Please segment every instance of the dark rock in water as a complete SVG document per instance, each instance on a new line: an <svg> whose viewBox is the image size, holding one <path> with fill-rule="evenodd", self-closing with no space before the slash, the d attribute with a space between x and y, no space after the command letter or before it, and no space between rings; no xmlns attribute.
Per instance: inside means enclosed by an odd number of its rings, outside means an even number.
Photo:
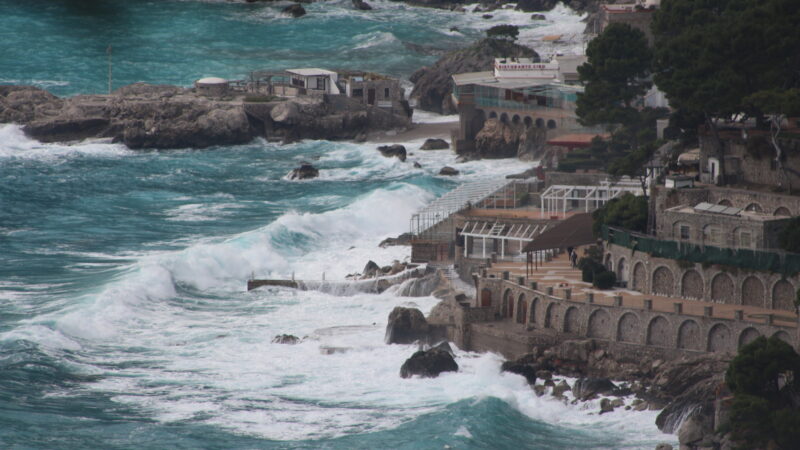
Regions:
<svg viewBox="0 0 800 450"><path fill-rule="evenodd" d="M380 267L374 261L370 260L365 266L362 272L363 276L367 277L371 277L375 276L377 272L381 270Z"/></svg>
<svg viewBox="0 0 800 450"><path fill-rule="evenodd" d="M445 140L436 138L428 138L420 148L420 150L434 150L449 149L450 145Z"/></svg>
<svg viewBox="0 0 800 450"><path fill-rule="evenodd" d="M673 446L669 444L665 443L660 443L656 446L655 450L673 450Z"/></svg>
<svg viewBox="0 0 800 450"><path fill-rule="evenodd" d="M272 340L272 343L285 344L293 345L299 343L300 339L293 335L284 334L275 336Z"/></svg>
<svg viewBox="0 0 800 450"><path fill-rule="evenodd" d="M320 171L307 162L302 162L300 166L292 170L287 176L291 180L296 180L311 179L317 177Z"/></svg>
<svg viewBox="0 0 800 450"><path fill-rule="evenodd" d="M516 9L521 11L528 12L550 11L555 7L560 0L518 0L517 4Z"/></svg>
<svg viewBox="0 0 800 450"><path fill-rule="evenodd" d="M571 389L567 382L563 380L560 383L552 387L552 396L556 397L560 397L563 396L566 391L570 391Z"/></svg>
<svg viewBox="0 0 800 450"><path fill-rule="evenodd" d="M23 128L25 134L42 142L51 142L81 140L97 136L103 134L102 131L108 128L110 124L109 120L105 118L74 118L71 119L36 121L30 123Z"/></svg>
<svg viewBox="0 0 800 450"><path fill-rule="evenodd" d="M483 17L481 18L486 19L492 19L494 16L490 14L485 14L481 16Z"/></svg>
<svg viewBox="0 0 800 450"><path fill-rule="evenodd" d="M458 27L452 26L454 27L450 27L449 31L454 32L458 32L460 31Z"/></svg>
<svg viewBox="0 0 800 450"><path fill-rule="evenodd" d="M372 10L373 8L369 4L362 0L352 0L352 3L355 9L360 10Z"/></svg>
<svg viewBox="0 0 800 450"><path fill-rule="evenodd" d="M449 343L450 342L444 341L441 342L433 346L432 349L437 349L448 353L452 356L456 356L452 348Z"/></svg>
<svg viewBox="0 0 800 450"><path fill-rule="evenodd" d="M611 400L607 398L603 398L600 403L600 414L601 414L614 411L614 407L611 403Z"/></svg>
<svg viewBox="0 0 800 450"><path fill-rule="evenodd" d="M0 85L0 123L28 123L44 115L56 114L64 105L64 101L45 90L37 87L29 86Z"/></svg>
<svg viewBox="0 0 800 450"><path fill-rule="evenodd" d="M422 167L422 165L418 162L416 161L413 163L413 167L416 168L421 169Z"/></svg>
<svg viewBox="0 0 800 450"><path fill-rule="evenodd" d="M513 373L524 376L530 385L534 385L536 381L536 372L537 370L535 366L525 364L521 364L515 361L505 361L501 366L501 371Z"/></svg>
<svg viewBox="0 0 800 450"><path fill-rule="evenodd" d="M576 381L572 389L572 391L576 398L585 401L596 397L601 394L608 394L617 389L616 385L607 378L581 378Z"/></svg>
<svg viewBox="0 0 800 450"><path fill-rule="evenodd" d="M393 309L389 316L386 331L385 340L387 344L409 344L418 341L426 341L428 338L429 326L423 314L417 308L407 308L398 306Z"/></svg>
<svg viewBox="0 0 800 450"><path fill-rule="evenodd" d="M532 14L531 16L531 20L546 20L546 16L543 14Z"/></svg>
<svg viewBox="0 0 800 450"><path fill-rule="evenodd" d="M448 176L454 176L459 175L459 171L451 167L447 166L445 166L439 171L439 175Z"/></svg>
<svg viewBox="0 0 800 450"><path fill-rule="evenodd" d="M384 248L389 246L406 245L410 245L412 236L411 233L404 233L395 238L387 238L382 241L379 245L379 247Z"/></svg>
<svg viewBox="0 0 800 450"><path fill-rule="evenodd" d="M306 14L306 10L299 4L293 4L286 7L282 10L282 13L291 15L292 17L297 18L302 16Z"/></svg>
<svg viewBox="0 0 800 450"><path fill-rule="evenodd" d="M407 154L404 145L395 144L388 146L379 146L378 149L384 157L396 157L404 162L406 159Z"/></svg>
<svg viewBox="0 0 800 450"><path fill-rule="evenodd" d="M426 351L418 351L405 361L400 370L400 374L402 378L409 378L415 375L430 378L436 378L440 373L450 371L454 372L458 371L458 365L451 354L439 348L433 348Z"/></svg>
<svg viewBox="0 0 800 450"><path fill-rule="evenodd" d="M418 107L423 110L431 111L443 114L452 114L458 112L451 100L452 86L451 78L453 74L471 72L476 72L492 70L495 56L502 55L509 57L526 57L538 59L538 55L533 49L515 44L507 40L486 38L466 48L447 53L431 66L422 68L411 74L410 81L415 84L410 97L418 100Z"/></svg>

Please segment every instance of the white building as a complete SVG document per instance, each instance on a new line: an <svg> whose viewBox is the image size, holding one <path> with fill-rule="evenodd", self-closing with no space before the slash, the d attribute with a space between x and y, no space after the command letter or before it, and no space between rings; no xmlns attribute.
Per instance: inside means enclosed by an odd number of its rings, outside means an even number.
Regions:
<svg viewBox="0 0 800 450"><path fill-rule="evenodd" d="M342 94L336 84L338 80L338 74L332 71L318 68L302 68L300 69L290 69L286 70L290 77L290 82L292 86L301 90L300 94L306 94L310 95L317 94Z"/></svg>

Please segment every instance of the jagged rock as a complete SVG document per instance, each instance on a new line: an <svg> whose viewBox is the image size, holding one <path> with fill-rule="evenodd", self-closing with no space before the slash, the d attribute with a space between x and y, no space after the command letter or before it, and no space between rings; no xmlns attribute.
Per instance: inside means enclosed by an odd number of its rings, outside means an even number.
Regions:
<svg viewBox="0 0 800 450"><path fill-rule="evenodd" d="M387 344L409 344L418 341L426 341L428 338L429 326L423 314L417 308L407 308L398 306L393 309L389 316L386 331L385 340Z"/></svg>
<svg viewBox="0 0 800 450"><path fill-rule="evenodd" d="M516 9L521 11L528 12L549 11L553 9L557 4L561 0L519 0L517 3Z"/></svg>
<svg viewBox="0 0 800 450"><path fill-rule="evenodd" d="M533 388L536 395L540 397L543 396L546 390L546 387L542 385L535 385Z"/></svg>
<svg viewBox="0 0 800 450"><path fill-rule="evenodd" d="M615 409L608 398L602 398L600 402L600 414L611 412Z"/></svg>
<svg viewBox="0 0 800 450"><path fill-rule="evenodd" d="M352 3L355 9L360 10L372 10L373 8L367 3L363 0L352 0Z"/></svg>
<svg viewBox="0 0 800 450"><path fill-rule="evenodd" d="M624 405L624 401L623 400L619 398L614 398L616 399L611 400L611 406L615 408L621 407Z"/></svg>
<svg viewBox="0 0 800 450"><path fill-rule="evenodd" d="M537 370L536 373L536 377L540 379L545 379L545 380L553 378L552 377L552 372L548 370Z"/></svg>
<svg viewBox="0 0 800 450"><path fill-rule="evenodd" d="M436 349L449 353L451 356L455 356L455 353L450 345L448 341L443 341L431 347L434 349Z"/></svg>
<svg viewBox="0 0 800 450"><path fill-rule="evenodd" d="M414 160L413 167L421 170L422 166L419 162L415 161Z"/></svg>
<svg viewBox="0 0 800 450"><path fill-rule="evenodd" d="M476 135L475 142L476 156L482 158L503 158L518 157L522 159L530 159L541 153L545 143L546 132L542 129L535 127L528 128L522 122L516 123L506 123L496 118L492 118L485 121L483 127Z"/></svg>
<svg viewBox="0 0 800 450"><path fill-rule="evenodd" d="M57 119L48 119L32 122L22 128L25 134L42 142L52 142L82 140L100 135L109 127L110 122L107 118L99 117L91 118Z"/></svg>
<svg viewBox="0 0 800 450"><path fill-rule="evenodd" d="M420 148L420 150L436 150L449 149L449 144L444 139L432 138L428 138Z"/></svg>
<svg viewBox="0 0 800 450"><path fill-rule="evenodd" d="M501 371L513 373L524 376L529 385L534 385L536 381L536 367L530 365L524 364L520 364L515 361L505 361L501 366Z"/></svg>
<svg viewBox="0 0 800 450"><path fill-rule="evenodd" d="M580 378L575 383L572 389L573 393L577 399L584 400L592 399L601 394L608 394L613 392L617 388L615 384L606 378Z"/></svg>
<svg viewBox="0 0 800 450"><path fill-rule="evenodd" d="M687 418L680 427L678 431L678 438L681 446L692 446L703 440L707 436L713 434L713 419L709 417L701 411L698 410Z"/></svg>
<svg viewBox="0 0 800 450"><path fill-rule="evenodd" d="M558 349L558 356L562 359L571 361L584 362L588 361L589 355L596 347L596 342L590 339L588 340L568 340L562 342Z"/></svg>
<svg viewBox="0 0 800 450"><path fill-rule="evenodd" d="M459 175L460 172L458 170L448 166L446 166L439 170L439 175L446 176L454 176Z"/></svg>
<svg viewBox="0 0 800 450"><path fill-rule="evenodd" d="M532 14L531 16L531 20L538 20L536 21L542 20L546 20L546 16L543 14Z"/></svg>
<svg viewBox="0 0 800 450"><path fill-rule="evenodd" d="M294 335L282 334L281 335L277 335L272 339L272 343L285 344L293 345L299 343L300 339Z"/></svg>
<svg viewBox="0 0 800 450"><path fill-rule="evenodd" d="M422 68L413 73L410 78L414 86L410 97L418 100L418 107L423 110L431 111L443 114L452 114L457 112L455 105L451 101L452 88L451 83L451 76L458 73L475 72L492 70L495 57L499 55L510 57L527 57L538 58L536 52L530 48L515 44L506 40L486 38L466 48L448 53L431 66Z"/></svg>
<svg viewBox="0 0 800 450"><path fill-rule="evenodd" d="M316 178L319 174L319 170L314 167L308 162L302 162L300 166L294 169L287 174L287 178L291 180L299 180Z"/></svg>
<svg viewBox="0 0 800 450"><path fill-rule="evenodd" d="M552 388L552 395L555 397L559 397L563 396L566 391L570 391L571 389L569 385L566 381L563 380L560 382Z"/></svg>
<svg viewBox="0 0 800 450"><path fill-rule="evenodd" d="M418 351L405 361L401 368L400 372L401 378L409 378L415 375L423 377L433 378L437 377L440 373L449 371L458 372L458 365L451 354L439 348L433 348L426 351Z"/></svg>
<svg viewBox="0 0 800 450"><path fill-rule="evenodd" d="M481 16L483 17L481 18L486 19L492 19L494 16L490 14L485 14Z"/></svg>
<svg viewBox="0 0 800 450"><path fill-rule="evenodd" d="M669 444L665 443L660 443L656 446L655 450L673 450L673 446Z"/></svg>
<svg viewBox="0 0 800 450"><path fill-rule="evenodd" d="M377 272L381 270L380 267L374 261L370 260L365 266L362 272L363 276L366 277L374 277L377 273Z"/></svg>
<svg viewBox="0 0 800 450"><path fill-rule="evenodd" d="M0 123L13 123L24 124L45 116L57 114L63 106L64 101L45 90L37 87L29 86L0 85Z"/></svg>
<svg viewBox="0 0 800 450"><path fill-rule="evenodd" d="M306 10L299 4L295 3L286 7L282 11L282 13L290 15L295 18L301 17L306 14Z"/></svg>
<svg viewBox="0 0 800 450"><path fill-rule="evenodd" d="M407 155L405 147L403 145L395 144L394 145L384 146L379 146L378 149L384 157L396 157L404 162L406 159Z"/></svg>
<svg viewBox="0 0 800 450"><path fill-rule="evenodd" d="M384 248L391 246L406 245L410 245L412 236L411 233L404 233L395 238L387 238L382 241L379 245L379 247Z"/></svg>

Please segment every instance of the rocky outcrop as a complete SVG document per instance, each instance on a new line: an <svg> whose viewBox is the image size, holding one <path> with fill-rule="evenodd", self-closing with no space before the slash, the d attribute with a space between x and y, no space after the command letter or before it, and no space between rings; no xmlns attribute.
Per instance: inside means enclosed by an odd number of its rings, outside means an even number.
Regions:
<svg viewBox="0 0 800 450"><path fill-rule="evenodd" d="M64 101L52 94L42 89L29 86L0 85L0 123L13 123L24 124L45 116L54 116L60 111L63 106Z"/></svg>
<svg viewBox="0 0 800 450"><path fill-rule="evenodd" d="M541 149L544 144L546 134L544 130L536 127L527 127L522 123L505 123L498 119L493 118L487 120L475 139L475 154L469 156L473 158L510 158L514 157L531 160L541 153Z"/></svg>
<svg viewBox="0 0 800 450"><path fill-rule="evenodd" d="M293 335L283 334L281 335L277 335L272 339L272 343L285 344L293 345L299 343L300 339Z"/></svg>
<svg viewBox="0 0 800 450"><path fill-rule="evenodd" d="M373 10L372 6L367 3L363 0L352 0L353 7L358 10Z"/></svg>
<svg viewBox="0 0 800 450"><path fill-rule="evenodd" d="M438 150L449 149L450 145L444 139L434 138L428 138L420 148L420 150Z"/></svg>
<svg viewBox="0 0 800 450"><path fill-rule="evenodd" d="M419 109L436 112L442 114L454 114L456 110L451 100L452 87L451 76L458 73L485 71L492 70L494 58L499 56L514 57L524 57L539 58L534 50L502 39L486 38L469 47L451 52L442 57L432 66L419 69L411 75L410 79L415 85L409 97L417 100Z"/></svg>
<svg viewBox="0 0 800 450"><path fill-rule="evenodd" d="M458 372L458 365L450 352L438 347L435 347L425 351L418 351L405 361L400 370L400 374L402 378L409 378L416 375L426 378L434 378L443 372Z"/></svg>
<svg viewBox="0 0 800 450"><path fill-rule="evenodd" d="M405 162L407 157L406 149L403 145L396 144L392 145L379 146L378 149L384 157L397 157L401 161Z"/></svg>
<svg viewBox="0 0 800 450"><path fill-rule="evenodd" d="M461 174L458 170L448 166L444 166L446 167L441 168L438 174L444 176L455 176Z"/></svg>
<svg viewBox="0 0 800 450"><path fill-rule="evenodd" d="M285 7L282 11L282 13L287 14L295 18L297 18L306 15L306 11L299 3L295 3Z"/></svg>
<svg viewBox="0 0 800 450"><path fill-rule="evenodd" d="M427 342L428 338L429 326L423 314L417 308L407 308L398 306L393 309L389 316L386 330L385 341L388 344L410 344L418 341Z"/></svg>
<svg viewBox="0 0 800 450"><path fill-rule="evenodd" d="M535 385L537 379L536 374L537 370L536 366L526 362L517 360L518 361L506 361L501 366L501 371L513 373L524 376L529 385Z"/></svg>
<svg viewBox="0 0 800 450"><path fill-rule="evenodd" d="M310 179L315 178L319 176L319 170L309 163L307 162L302 162L300 166L294 169L287 174L287 178L290 180L299 180Z"/></svg>
<svg viewBox="0 0 800 450"><path fill-rule="evenodd" d="M600 395L607 395L613 393L617 388L617 386L607 378L583 378L576 380L572 388L572 391L576 398L584 401L596 398Z"/></svg>
<svg viewBox="0 0 800 450"><path fill-rule="evenodd" d="M395 238L391 237L384 239L379 245L379 247L384 248L392 246L404 246L411 245L411 240L412 236L411 233L403 233Z"/></svg>

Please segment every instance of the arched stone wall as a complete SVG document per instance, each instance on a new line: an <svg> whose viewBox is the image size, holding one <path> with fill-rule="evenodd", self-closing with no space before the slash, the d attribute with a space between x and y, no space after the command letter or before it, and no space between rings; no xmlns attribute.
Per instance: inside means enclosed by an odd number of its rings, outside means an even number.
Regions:
<svg viewBox="0 0 800 450"><path fill-rule="evenodd" d="M719 303L732 303L735 298L735 290L732 278L727 273L721 272L712 277L710 292L710 297L712 301Z"/></svg>
<svg viewBox="0 0 800 450"><path fill-rule="evenodd" d="M491 119L496 119L497 117L497 113L494 111L490 111L488 117Z"/></svg>
<svg viewBox="0 0 800 450"><path fill-rule="evenodd" d="M537 316L537 311L536 311L539 306L540 301L538 297L534 297L531 303L530 310L529 319L529 323L534 325L538 322L536 322Z"/></svg>
<svg viewBox="0 0 800 450"><path fill-rule="evenodd" d="M520 294L517 303L517 323L525 324L528 318L527 305L524 294Z"/></svg>
<svg viewBox="0 0 800 450"><path fill-rule="evenodd" d="M557 320L557 316L556 305L557 304L553 303L548 304L545 312L544 323L544 328L553 328L553 326Z"/></svg>
<svg viewBox="0 0 800 450"><path fill-rule="evenodd" d="M739 337L738 344L739 348L752 342L762 335L754 328L750 327L742 331Z"/></svg>
<svg viewBox="0 0 800 450"><path fill-rule="evenodd" d="M555 120L550 119L550 120L547 121L547 128L550 129L555 129L557 126L557 124Z"/></svg>
<svg viewBox="0 0 800 450"><path fill-rule="evenodd" d="M716 204L729 207L733 206L732 205L731 200L723 199L717 202L719 203Z"/></svg>
<svg viewBox="0 0 800 450"><path fill-rule="evenodd" d="M579 313L578 308L573 306L567 309L564 315L564 324L563 329L565 333L578 334L580 329Z"/></svg>
<svg viewBox="0 0 800 450"><path fill-rule="evenodd" d="M603 309L597 309L591 313L588 320L587 333L588 337L603 339L611 339L611 334L612 328L611 323L611 318L608 312Z"/></svg>
<svg viewBox="0 0 800 450"><path fill-rule="evenodd" d="M623 342L635 343L640 342L641 330L640 319L634 313L628 312L620 317L617 328L617 340Z"/></svg>
<svg viewBox="0 0 800 450"><path fill-rule="evenodd" d="M533 124L533 121L531 117L527 116L526 116L523 121L524 124L526 128L531 128Z"/></svg>
<svg viewBox="0 0 800 450"><path fill-rule="evenodd" d="M765 304L764 300L765 296L764 290L765 292L764 286L760 279L754 276L749 276L744 281L742 285L742 295L741 297L743 305L755 306L764 308Z"/></svg>
<svg viewBox="0 0 800 450"><path fill-rule="evenodd" d="M704 284L701 274L693 269L685 271L681 279L681 297L692 299L703 299L704 289Z"/></svg>
<svg viewBox="0 0 800 450"><path fill-rule="evenodd" d="M772 292L772 308L777 309L791 311L795 310L794 306L795 290L791 283L783 279L778 281L773 285Z"/></svg>
<svg viewBox="0 0 800 450"><path fill-rule="evenodd" d="M763 210L762 206L758 203L749 203L745 208L745 211L761 213Z"/></svg>
<svg viewBox="0 0 800 450"><path fill-rule="evenodd" d="M774 332L773 336L791 345L792 345L792 340L790 334L785 331L779 331L775 333Z"/></svg>
<svg viewBox="0 0 800 450"><path fill-rule="evenodd" d="M480 306L483 307L491 307L492 305L492 292L491 290L487 288L483 288L481 291L481 299Z"/></svg>
<svg viewBox="0 0 800 450"><path fill-rule="evenodd" d="M544 128L545 124L544 120L542 118L538 118L535 120L535 124L537 128Z"/></svg>
<svg viewBox="0 0 800 450"><path fill-rule="evenodd" d="M506 289L503 294L502 307L502 317L506 318L513 317L513 295L511 289Z"/></svg>
<svg viewBox="0 0 800 450"><path fill-rule="evenodd" d="M729 346L731 335L730 329L726 325L720 324L716 324L709 330L708 337L707 350L711 352L727 351L730 347Z"/></svg>
<svg viewBox="0 0 800 450"><path fill-rule="evenodd" d="M780 205L773 213L774 216L785 216L789 217L792 215L789 209L785 207L781 206Z"/></svg>
<svg viewBox="0 0 800 450"><path fill-rule="evenodd" d="M647 276L645 266L643 262L637 262L634 266L633 274L632 279L632 289L642 293L646 292L646 280Z"/></svg>
<svg viewBox="0 0 800 450"><path fill-rule="evenodd" d="M667 266L660 266L653 271L652 280L652 291L654 294L666 296L672 296L674 292L674 277L672 272Z"/></svg>
<svg viewBox="0 0 800 450"><path fill-rule="evenodd" d="M704 341L700 328L696 321L692 320L685 320L680 326L678 330L678 336L677 347L681 349L696 350L702 350Z"/></svg>
<svg viewBox="0 0 800 450"><path fill-rule="evenodd" d="M650 322L648 326L646 343L650 345L662 346L666 347L671 345L670 334L671 336L669 322L662 316L655 316Z"/></svg>
<svg viewBox="0 0 800 450"><path fill-rule="evenodd" d="M612 271L614 270L614 267L612 255L610 253L606 255L604 265L607 270Z"/></svg>
<svg viewBox="0 0 800 450"><path fill-rule="evenodd" d="M509 121L508 114L504 112L500 114L500 122L505 123L503 124L508 124Z"/></svg>
<svg viewBox="0 0 800 450"><path fill-rule="evenodd" d="M616 274L618 281L628 281L627 266L627 261L624 257L619 259L617 263Z"/></svg>

